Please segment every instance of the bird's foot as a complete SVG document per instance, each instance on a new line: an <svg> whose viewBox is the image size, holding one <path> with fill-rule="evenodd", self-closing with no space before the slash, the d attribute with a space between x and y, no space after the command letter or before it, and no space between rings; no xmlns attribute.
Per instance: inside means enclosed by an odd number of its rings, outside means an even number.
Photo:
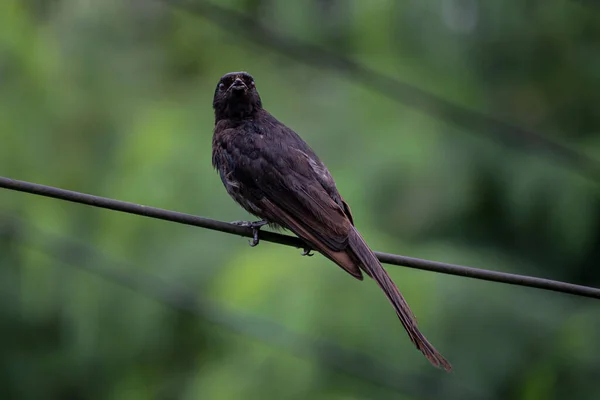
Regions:
<svg viewBox="0 0 600 400"><path fill-rule="evenodd" d="M306 247L303 249L303 253L302 251L301 256L307 256L311 257L315 254L311 252L314 250L308 247Z"/></svg>
<svg viewBox="0 0 600 400"><path fill-rule="evenodd" d="M258 234L261 227L269 223L263 219L259 221L234 221L230 224L251 228L253 233L253 238L249 241L249 245L252 247L258 246L259 242Z"/></svg>

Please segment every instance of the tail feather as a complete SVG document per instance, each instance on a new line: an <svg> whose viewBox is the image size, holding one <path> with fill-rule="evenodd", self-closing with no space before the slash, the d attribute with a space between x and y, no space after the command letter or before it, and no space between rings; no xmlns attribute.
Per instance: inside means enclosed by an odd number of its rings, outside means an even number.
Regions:
<svg viewBox="0 0 600 400"><path fill-rule="evenodd" d="M416 318L404 298L375 255L366 243L357 230L353 228L349 236L349 247L358 262L360 268L368 275L374 279L385 293L388 299L393 306L401 322L408 334L411 340L416 346L434 366L442 368L449 372L452 368L449 362L435 349L418 329Z"/></svg>

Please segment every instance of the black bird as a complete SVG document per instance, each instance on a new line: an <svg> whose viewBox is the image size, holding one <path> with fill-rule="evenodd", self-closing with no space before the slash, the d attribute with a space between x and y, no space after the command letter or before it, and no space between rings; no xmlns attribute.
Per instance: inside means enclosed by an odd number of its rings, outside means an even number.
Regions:
<svg viewBox="0 0 600 400"><path fill-rule="evenodd" d="M262 220L255 222L240 223L252 227L254 232L253 247L258 243L258 229L265 224L290 230L308 244L303 254L310 255L310 249L315 249L359 280L363 279L362 271L375 280L385 293L412 341L432 364L450 371L451 365L427 340L418 329L416 319L400 292L355 227L350 209L339 193L329 171L309 146L291 129L279 121L263 108L253 77L245 72L231 72L221 78L214 93L213 106L215 114L215 125L213 138L212 161L229 195L246 210Z"/></svg>

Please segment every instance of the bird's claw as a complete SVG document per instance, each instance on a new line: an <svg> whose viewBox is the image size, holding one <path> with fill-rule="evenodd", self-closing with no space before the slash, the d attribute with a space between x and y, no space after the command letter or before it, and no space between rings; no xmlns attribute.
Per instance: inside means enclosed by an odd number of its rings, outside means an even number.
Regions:
<svg viewBox="0 0 600 400"><path fill-rule="evenodd" d="M311 257L315 254L311 252L313 251L313 250L307 247L305 249L304 247L302 254L301 252L301 256L307 256Z"/></svg>
<svg viewBox="0 0 600 400"><path fill-rule="evenodd" d="M253 236L251 240L249 240L249 246L254 247L259 244L259 240L258 236L260 228L269 222L263 220L259 221L234 221L230 223L239 226L248 227L252 229Z"/></svg>
<svg viewBox="0 0 600 400"><path fill-rule="evenodd" d="M259 243L258 233L260 229L260 227L252 227L253 234L253 238L247 242L249 242L250 247L254 247L258 245Z"/></svg>

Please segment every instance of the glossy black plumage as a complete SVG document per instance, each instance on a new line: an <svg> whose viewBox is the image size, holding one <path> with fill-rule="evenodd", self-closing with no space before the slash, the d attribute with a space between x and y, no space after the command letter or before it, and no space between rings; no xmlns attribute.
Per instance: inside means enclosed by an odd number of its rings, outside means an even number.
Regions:
<svg viewBox="0 0 600 400"><path fill-rule="evenodd" d="M378 283L394 307L398 316L412 341L434 365L450 370L450 365L433 347L418 330L415 318L404 299L374 254L354 227L352 215L348 206L339 193L330 173L311 148L292 130L279 121L264 109L252 77L243 71L225 74L220 80L214 94L215 125L213 139L212 161L227 191L234 200L250 213L270 223L290 230L304 240L310 248L317 250L355 277L362 280L364 272Z"/></svg>

